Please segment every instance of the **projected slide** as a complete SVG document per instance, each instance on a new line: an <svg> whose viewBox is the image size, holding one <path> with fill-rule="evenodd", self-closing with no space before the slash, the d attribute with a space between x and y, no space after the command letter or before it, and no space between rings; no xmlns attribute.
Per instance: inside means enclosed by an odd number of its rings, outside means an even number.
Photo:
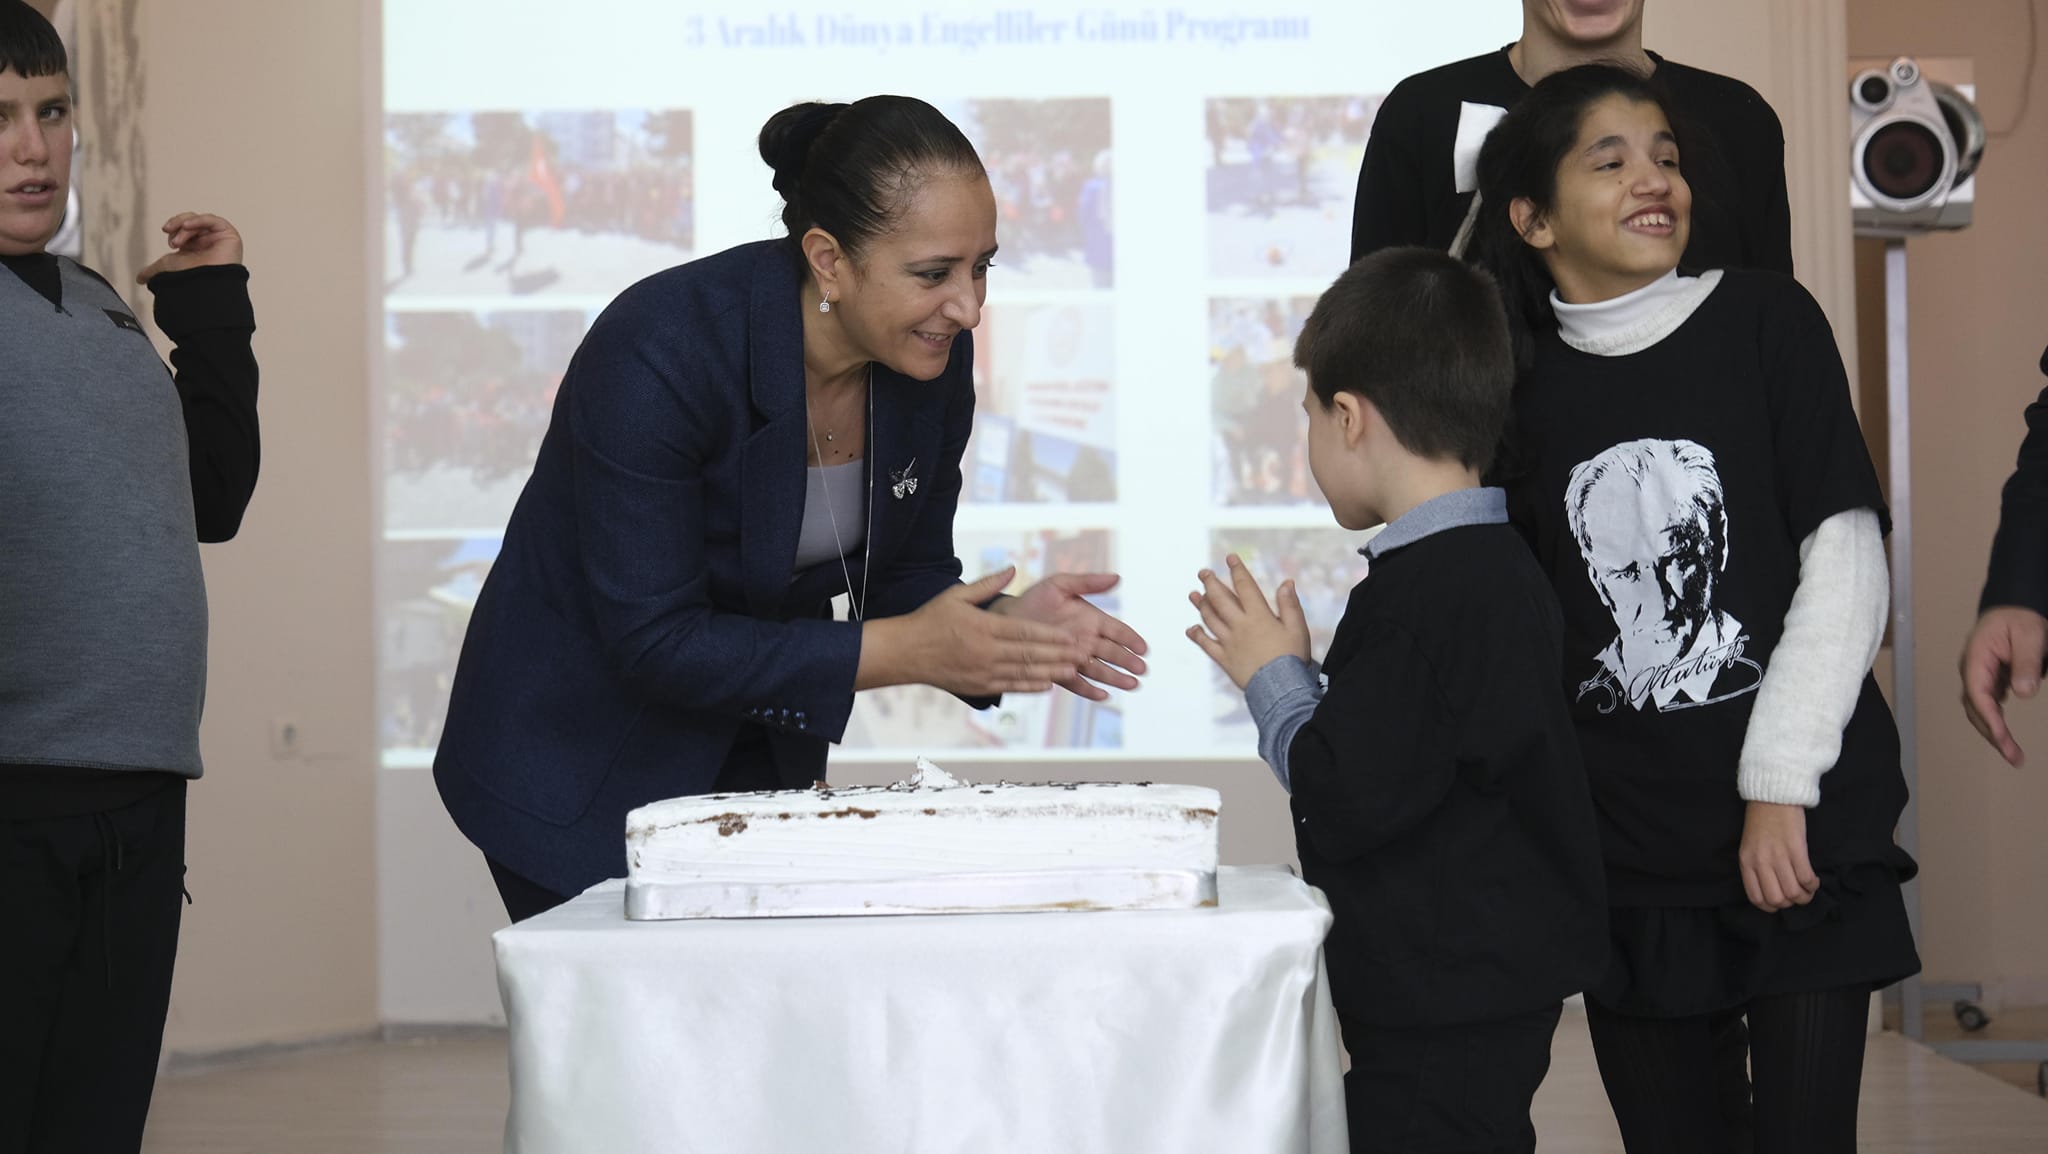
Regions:
<svg viewBox="0 0 2048 1154"><path fill-rule="evenodd" d="M762 122L795 101L902 92L939 106L976 144L998 201L1000 248L975 346L976 421L965 456L955 544L969 576L1016 563L1019 590L1045 574L1116 569L1125 583L1102 600L1153 642L1145 688L1098 705L1058 692L975 713L944 693L909 686L861 696L837 759L898 761L927 751L994 760L1248 757L1254 733L1235 692L1184 637L1195 570L1237 551L1269 585L1295 577L1322 647L1362 566L1357 535L1336 528L1309 475L1292 343L1316 297L1346 263L1355 179L1384 94L1406 74L1499 47L1517 34L1519 9L1503 0L1054 7L901 2L762 4L628 0L506 4L499 0L385 0L377 193L383 222L369 259L380 277L380 713L387 766L430 762L468 615L528 474L568 360L599 311L626 286L661 269L780 232L780 204L754 146Z"/></svg>

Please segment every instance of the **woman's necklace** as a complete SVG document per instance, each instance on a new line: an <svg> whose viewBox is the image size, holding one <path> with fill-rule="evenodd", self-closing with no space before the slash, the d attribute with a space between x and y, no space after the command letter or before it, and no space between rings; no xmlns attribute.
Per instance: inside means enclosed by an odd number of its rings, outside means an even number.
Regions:
<svg viewBox="0 0 2048 1154"><path fill-rule="evenodd" d="M867 515L870 523L865 538L862 588L856 599L845 557L846 552L829 491L829 470L824 469L825 460L815 421L808 420L814 449L818 456L821 468L819 478L849 599L849 619L856 622L861 621L866 602L872 549L873 481L872 461L867 463ZM873 423L872 363L867 374L867 421L870 433ZM832 435L828 432L825 439L830 442Z"/></svg>
<svg viewBox="0 0 2048 1154"><path fill-rule="evenodd" d="M820 466L828 464L823 446L818 443L817 436L822 433L824 445L831 445L836 443L836 429L829 427L821 427L817 421L807 402L807 414L810 418L814 447ZM852 448L835 449L833 455L851 457ZM869 384L871 385L872 368L869 368ZM870 413L872 408L870 396Z"/></svg>

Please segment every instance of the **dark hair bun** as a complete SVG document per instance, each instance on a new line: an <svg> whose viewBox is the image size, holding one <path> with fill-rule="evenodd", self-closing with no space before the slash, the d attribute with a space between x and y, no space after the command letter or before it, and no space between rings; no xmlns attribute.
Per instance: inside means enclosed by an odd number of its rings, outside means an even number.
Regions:
<svg viewBox="0 0 2048 1154"><path fill-rule="evenodd" d="M775 114L764 126L759 136L758 147L762 158L774 172L773 188L786 199L790 199L801 177L806 159L814 142L849 105L842 103L808 102L791 106Z"/></svg>
<svg viewBox="0 0 2048 1154"><path fill-rule="evenodd" d="M762 158L774 171L774 187L783 199L782 222L787 230L789 254L800 270L806 266L801 240L813 227L831 235L847 253L856 254L895 226L909 195L927 177L944 173L981 175L985 171L969 140L938 109L916 98L877 94L850 104L804 103L779 111L763 126L757 143Z"/></svg>

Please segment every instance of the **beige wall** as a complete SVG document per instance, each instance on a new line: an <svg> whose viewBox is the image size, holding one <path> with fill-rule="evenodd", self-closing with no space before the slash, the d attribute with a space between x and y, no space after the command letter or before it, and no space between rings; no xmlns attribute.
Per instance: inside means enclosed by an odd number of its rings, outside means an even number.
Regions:
<svg viewBox="0 0 2048 1154"><path fill-rule="evenodd" d="M1966 232L1915 240L1908 248L1915 596L1923 879L1922 954L1931 980L1981 979L2015 1000L2048 1001L2048 747L2048 705L2019 705L2014 715L2018 737L2035 759L2025 770L2010 770L1973 734L1958 708L1955 656L1972 621L1997 513L1998 488L2009 473L2023 429L2021 411L2045 383L2034 368L2048 337L2048 224L2038 209L2048 164L2048 60L2035 63L2033 107L2016 124L2027 56L2027 0L1991 0L1939 5L1912 0L1848 0L1849 47L1856 57L1955 56L1974 60L1979 106L1992 130L2014 131L1991 143L1977 181L1976 220ZM1859 253L1867 397L1883 390L1881 248L1872 244ZM2037 22L2048 26L2048 5L2035 0Z"/></svg>
<svg viewBox="0 0 2048 1154"><path fill-rule="evenodd" d="M190 793L187 909L166 1042L169 1050L209 1050L362 1030L376 1024L373 648L368 470L363 73L364 16L357 4L263 0L182 0L140 5L149 227L186 208L220 213L237 224L247 241L262 371L263 472L239 538L204 550L212 618L208 706L202 736L207 772ZM305 756L277 761L269 752L271 720L294 715L303 727Z"/></svg>

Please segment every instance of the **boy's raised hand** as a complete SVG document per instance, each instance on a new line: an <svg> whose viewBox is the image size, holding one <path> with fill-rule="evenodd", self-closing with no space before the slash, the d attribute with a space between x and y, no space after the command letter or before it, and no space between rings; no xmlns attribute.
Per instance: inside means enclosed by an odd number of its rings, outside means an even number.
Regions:
<svg viewBox="0 0 2048 1154"><path fill-rule="evenodd" d="M1259 585L1241 559L1234 555L1227 558L1230 580L1227 585L1213 570L1201 570L1199 577L1204 589L1190 594L1190 600L1202 617L1202 624L1191 627L1186 634L1226 672L1236 686L1243 689L1259 669L1278 657L1293 655L1311 661L1309 630L1292 580L1284 581L1278 591L1278 614L1271 609Z"/></svg>
<svg viewBox="0 0 2048 1154"><path fill-rule="evenodd" d="M199 267L241 264L244 258L244 243L240 234L230 222L216 215L185 212L172 217L162 227L170 250L137 274L137 282L144 285L161 273L182 271Z"/></svg>

